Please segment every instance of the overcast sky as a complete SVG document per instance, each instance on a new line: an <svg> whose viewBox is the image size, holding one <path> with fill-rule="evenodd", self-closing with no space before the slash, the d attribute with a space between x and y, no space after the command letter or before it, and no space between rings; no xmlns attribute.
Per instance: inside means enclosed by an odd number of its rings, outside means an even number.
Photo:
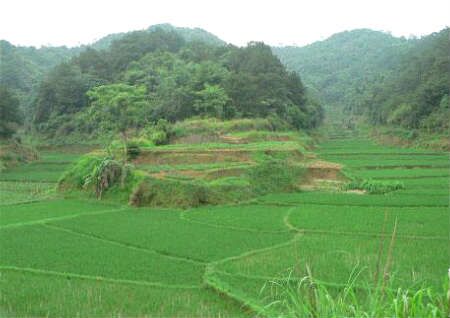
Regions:
<svg viewBox="0 0 450 318"><path fill-rule="evenodd" d="M244 45L250 41L263 41L272 45L304 45L315 41L324 39L337 32L358 28L368 28L390 32L397 36L425 35L442 29L450 24L450 0L407 1L399 0L308 0L264 0L256 1L234 0L128 0L124 1L104 0L0 0L0 39L5 39L16 45L62 45L73 46L90 43L108 34L143 29L151 25L161 23L170 23L176 26L199 27L215 34L226 41L238 45Z"/></svg>

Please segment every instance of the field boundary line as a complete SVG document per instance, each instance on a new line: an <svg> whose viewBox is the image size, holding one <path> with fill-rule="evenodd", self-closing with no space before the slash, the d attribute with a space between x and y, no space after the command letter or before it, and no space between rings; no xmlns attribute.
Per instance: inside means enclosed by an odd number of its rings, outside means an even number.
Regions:
<svg viewBox="0 0 450 318"><path fill-rule="evenodd" d="M271 234L286 233L290 231L288 230L279 230L275 231L265 230L261 230L243 227L236 227L232 226L218 225L206 222L203 222L191 219L185 215L188 211L184 211L180 213L180 219L184 221L203 225L215 228L226 229L240 231L255 233L262 233Z"/></svg>
<svg viewBox="0 0 450 318"><path fill-rule="evenodd" d="M343 235L356 236L379 237L390 237L390 235L388 234L371 233L359 232L334 231L332 231L314 229L299 229L300 233L311 234L330 234ZM450 240L444 236L428 236L406 235L397 235L396 238L401 239L425 240L441 240L445 241Z"/></svg>
<svg viewBox="0 0 450 318"><path fill-rule="evenodd" d="M438 178L436 179L442 178L446 178L446 179L450 178L450 176L448 175L425 175L423 176L384 176L372 177L372 179L377 180L387 180L391 179L398 180L408 180L423 179L427 179Z"/></svg>
<svg viewBox="0 0 450 318"><path fill-rule="evenodd" d="M322 152L318 151L319 156L341 156L345 157L346 156L367 155L367 156L374 155L388 155L409 156L429 156L444 155L447 153L431 152L400 152L384 152L386 153L380 152L372 152L374 153L367 152L363 152L359 153L355 152Z"/></svg>
<svg viewBox="0 0 450 318"><path fill-rule="evenodd" d="M117 212L127 209L124 206L119 208L115 209L102 210L90 213L89 212L85 213L81 213L69 215L58 217L48 218L42 219L26 222L14 223L1 226L0 225L0 230L10 228L25 226L29 225L44 224L50 222L58 221L63 220L75 218L86 215L97 215L109 213Z"/></svg>
<svg viewBox="0 0 450 318"><path fill-rule="evenodd" d="M238 293L245 294L245 292L225 284L224 285L222 280L214 275L215 271L209 270L205 272L204 280L204 284L220 295L223 295L240 303L242 307L249 309L251 311L256 313L258 317L264 316L265 317L270 317L269 314L264 306L262 306L254 299L247 299L243 296Z"/></svg>
<svg viewBox="0 0 450 318"><path fill-rule="evenodd" d="M95 240L101 241L101 242L118 246L130 249L149 254L155 254L167 258L183 262L185 262L197 265L207 265L208 262L200 260L185 257L159 251L154 249L150 249L123 242L113 240L97 235L81 232L64 227L52 224L45 223L43 226L50 228L54 230L69 233L75 235L84 237Z"/></svg>
<svg viewBox="0 0 450 318"><path fill-rule="evenodd" d="M36 274L56 276L63 278L63 277L68 278L68 277L72 278L90 280L94 280L98 282L103 282L119 284L128 284L144 286L165 288L178 289L198 289L203 288L199 285L173 285L154 282L135 280L121 279L109 278L101 276L94 276L74 273L66 272L62 272L47 270L37 269L33 268L10 266L0 266L0 270L6 270L23 272L27 272Z"/></svg>
<svg viewBox="0 0 450 318"><path fill-rule="evenodd" d="M14 179L4 179L0 178L0 182L8 182L25 183L40 183L51 184L55 184L55 185L59 182L57 181L39 180L34 180L18 179L20 180Z"/></svg>
<svg viewBox="0 0 450 318"><path fill-rule="evenodd" d="M391 237L391 234L383 234L372 232L363 232L341 231L334 231L317 229L313 229L299 228L293 225L289 222L289 218L292 212L295 208L290 209L290 213L286 216L285 220L286 224L289 228L302 234L326 234L341 235L352 236L375 237ZM397 239L403 239L426 240L441 240L446 241L450 238L443 236L433 236L411 235L397 235Z"/></svg>
<svg viewBox="0 0 450 318"><path fill-rule="evenodd" d="M391 165L386 164L384 165L356 165L350 166L352 169L357 170L369 170L367 171L376 170L404 170L425 169L430 169L431 170L443 168L448 168L450 167L448 163L444 164L415 164L405 165L407 164L399 165Z"/></svg>
<svg viewBox="0 0 450 318"><path fill-rule="evenodd" d="M257 205L258 204L262 205L283 206L299 207L303 204L317 205L336 206L346 206L369 207L380 207L399 208L403 208L436 207L449 207L449 205L448 204L444 205L373 205L365 204L367 205L355 204L351 204L329 203L313 202L309 201L305 202L286 203L270 201L271 202L265 201L258 201Z"/></svg>
<svg viewBox="0 0 450 318"><path fill-rule="evenodd" d="M296 208L297 207L291 207L287 212L283 219L283 222L286 227L291 231L299 232L301 233L300 229L297 228L289 222L289 218L292 213Z"/></svg>
<svg viewBox="0 0 450 318"><path fill-rule="evenodd" d="M18 205L22 205L36 203L46 201L51 201L55 199L55 197L48 197L50 198L45 198L39 199L29 200L13 202L4 204L0 204L0 207L5 207Z"/></svg>
<svg viewBox="0 0 450 318"><path fill-rule="evenodd" d="M248 257L258 254L268 252L272 250L288 246L298 241L299 239L302 235L302 233L298 233L294 235L294 237L287 241L282 243L276 244L271 246L258 249L251 250L238 255L228 257L218 260L207 263L209 267L218 265L231 261Z"/></svg>

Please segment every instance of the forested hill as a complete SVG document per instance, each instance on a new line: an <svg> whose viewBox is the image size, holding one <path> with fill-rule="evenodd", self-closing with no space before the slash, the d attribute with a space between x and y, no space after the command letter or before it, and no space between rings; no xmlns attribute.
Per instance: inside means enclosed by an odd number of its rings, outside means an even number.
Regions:
<svg viewBox="0 0 450 318"><path fill-rule="evenodd" d="M64 46L60 47L43 47L39 48L14 45L5 40L0 40L0 99L12 101L7 104L1 103L1 110L2 118L0 124L0 135L11 133L11 129L6 127L16 127L20 123L30 123L36 114L36 104L40 103L41 108L43 86L42 82L48 83L48 76L55 76L47 74L51 71L55 74L63 68L58 65L65 62L72 66L78 63L82 73L88 73L87 68L91 68L90 73L94 67L99 73L103 63L110 63L102 58L111 54L97 51L108 51L113 42L119 42L113 50L117 52L127 49L139 51L149 49L144 47L149 44L142 41L140 49L138 42L146 38L142 34L157 33L162 30L168 33L175 33L185 42L200 42L215 46L223 46L227 44L214 35L202 29L179 28L168 24L153 25L144 31L114 34L108 35L92 44L69 48ZM55 102L67 102L79 93L72 91L64 91L60 90L51 91ZM80 77L76 73L66 74L68 82L79 81ZM86 87L101 84L91 82L99 79L91 78L89 84L82 84L87 86L81 90L86 92ZM112 78L108 78L113 74L101 74L100 79L111 82ZM167 50L166 43L153 43L157 46L161 44L161 50ZM136 52L129 51L129 55L132 60ZM54 106L52 102L45 107L49 109ZM88 59L97 57L96 63ZM78 62L70 61L74 57ZM78 99L86 100L87 96ZM152 50L159 50L155 46ZM65 83L60 83L62 88ZM122 61L114 61L119 64ZM68 79L73 75L74 79ZM60 94L66 94L66 98ZM118 49L120 45L124 46Z"/></svg>
<svg viewBox="0 0 450 318"><path fill-rule="evenodd" d="M15 46L5 40L0 40L0 84L13 90L17 93L29 93L36 84L41 80L43 75L50 69L73 56L81 52L82 48L68 48L64 46L58 47L43 47L39 48L19 46Z"/></svg>
<svg viewBox="0 0 450 318"><path fill-rule="evenodd" d="M272 49L287 66L290 70L298 71L307 85L312 87L317 93L325 107L332 111L346 110L347 117L353 114L364 114L372 124L399 126L408 129L419 129L443 133L448 127L449 44L449 29L447 28L439 32L417 39L396 38L386 33L364 29L339 33L326 40L303 47L280 47Z"/></svg>
<svg viewBox="0 0 450 318"><path fill-rule="evenodd" d="M133 32L125 33L110 34L89 45L84 45L70 48L65 46L56 47L44 46L39 48L23 46L15 46L4 39L0 39L0 85L5 86L13 91L25 103L35 87L49 70L83 51L88 48L92 48L100 50L109 48L112 42L120 39ZM186 28L176 27L169 24L157 24L149 27L146 31L153 32L161 29L168 32L173 31L179 34L182 38L188 42L198 41L214 45L225 45L226 43L214 35L200 28Z"/></svg>
<svg viewBox="0 0 450 318"><path fill-rule="evenodd" d="M327 39L302 47L274 47L273 51L288 68L300 73L305 83L316 91L326 106L334 107L346 106L352 103L354 96L364 90L373 83L392 71L414 43L403 38L397 38L382 32L365 29L359 29L335 34Z"/></svg>
<svg viewBox="0 0 450 318"><path fill-rule="evenodd" d="M53 68L38 85L29 112L31 125L45 136L63 138L68 135L85 134L95 137L113 132L141 129L162 119L174 122L192 117L213 117L222 119L270 117L275 121L287 122L291 127L305 129L315 127L322 121L322 110L319 104L308 96L298 75L288 71L272 52L270 47L262 43L251 43L244 48L202 41L190 41L176 30L158 27L152 31L137 31L128 33L112 41L106 49L100 50L88 47L79 54Z"/></svg>
<svg viewBox="0 0 450 318"><path fill-rule="evenodd" d="M151 32L158 30L163 30L167 32L173 31L179 34L185 41L190 42L202 42L213 45L226 45L226 42L222 40L215 35L207 31L200 28L191 28L177 27L167 23L163 24L159 24L150 26L146 31ZM92 48L100 50L109 48L112 42L119 39L132 32L127 33L121 33L111 34L106 36L95 42L91 46Z"/></svg>

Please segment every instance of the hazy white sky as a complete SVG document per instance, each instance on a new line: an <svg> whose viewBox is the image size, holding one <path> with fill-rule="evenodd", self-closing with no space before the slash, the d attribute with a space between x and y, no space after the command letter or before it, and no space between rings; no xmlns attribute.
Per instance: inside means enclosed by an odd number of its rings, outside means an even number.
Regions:
<svg viewBox="0 0 450 318"><path fill-rule="evenodd" d="M302 45L326 38L334 33L355 28L371 28L377 30L388 31L397 36L423 35L438 31L446 26L450 25L450 0L407 0L308 0L262 0L256 1L234 0L128 0L124 1L106 0L0 0L0 39L5 39L17 45L65 45L72 46L90 43L108 34L143 29L151 25L166 22L178 26L203 28L215 34L224 40L241 46L250 41L263 41L271 45L290 44Z"/></svg>

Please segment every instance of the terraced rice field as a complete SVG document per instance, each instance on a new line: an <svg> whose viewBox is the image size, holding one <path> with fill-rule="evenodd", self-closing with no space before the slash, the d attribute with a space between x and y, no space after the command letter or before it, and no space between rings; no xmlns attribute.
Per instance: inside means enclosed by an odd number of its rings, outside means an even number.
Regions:
<svg viewBox="0 0 450 318"><path fill-rule="evenodd" d="M391 275L395 285L409 288L430 287L440 293L449 265L449 154L409 149L399 149L381 146L367 140L336 137L317 148L320 158L343 164L347 172L366 178L404 181L405 189L383 195L370 195L336 192L306 192L290 194L271 194L241 205L204 207L188 210L135 208L102 202L60 197L53 189L62 167L75 159L76 155L50 153L40 162L21 167L0 176L0 266L1 274L0 314L10 316L55 316L62 317L85 316L168 316L239 317L254 316L257 310L261 316L277 316L276 307L266 307L274 299L269 289L263 289L269 280L286 275L290 269L295 280L305 276L307 264L316 278L331 288L338 289L345 285L351 272L356 268L361 271L358 283L361 288L370 288L380 264L387 262L387 247L380 253L380 243L388 244L396 221L396 239L393 247Z"/></svg>

